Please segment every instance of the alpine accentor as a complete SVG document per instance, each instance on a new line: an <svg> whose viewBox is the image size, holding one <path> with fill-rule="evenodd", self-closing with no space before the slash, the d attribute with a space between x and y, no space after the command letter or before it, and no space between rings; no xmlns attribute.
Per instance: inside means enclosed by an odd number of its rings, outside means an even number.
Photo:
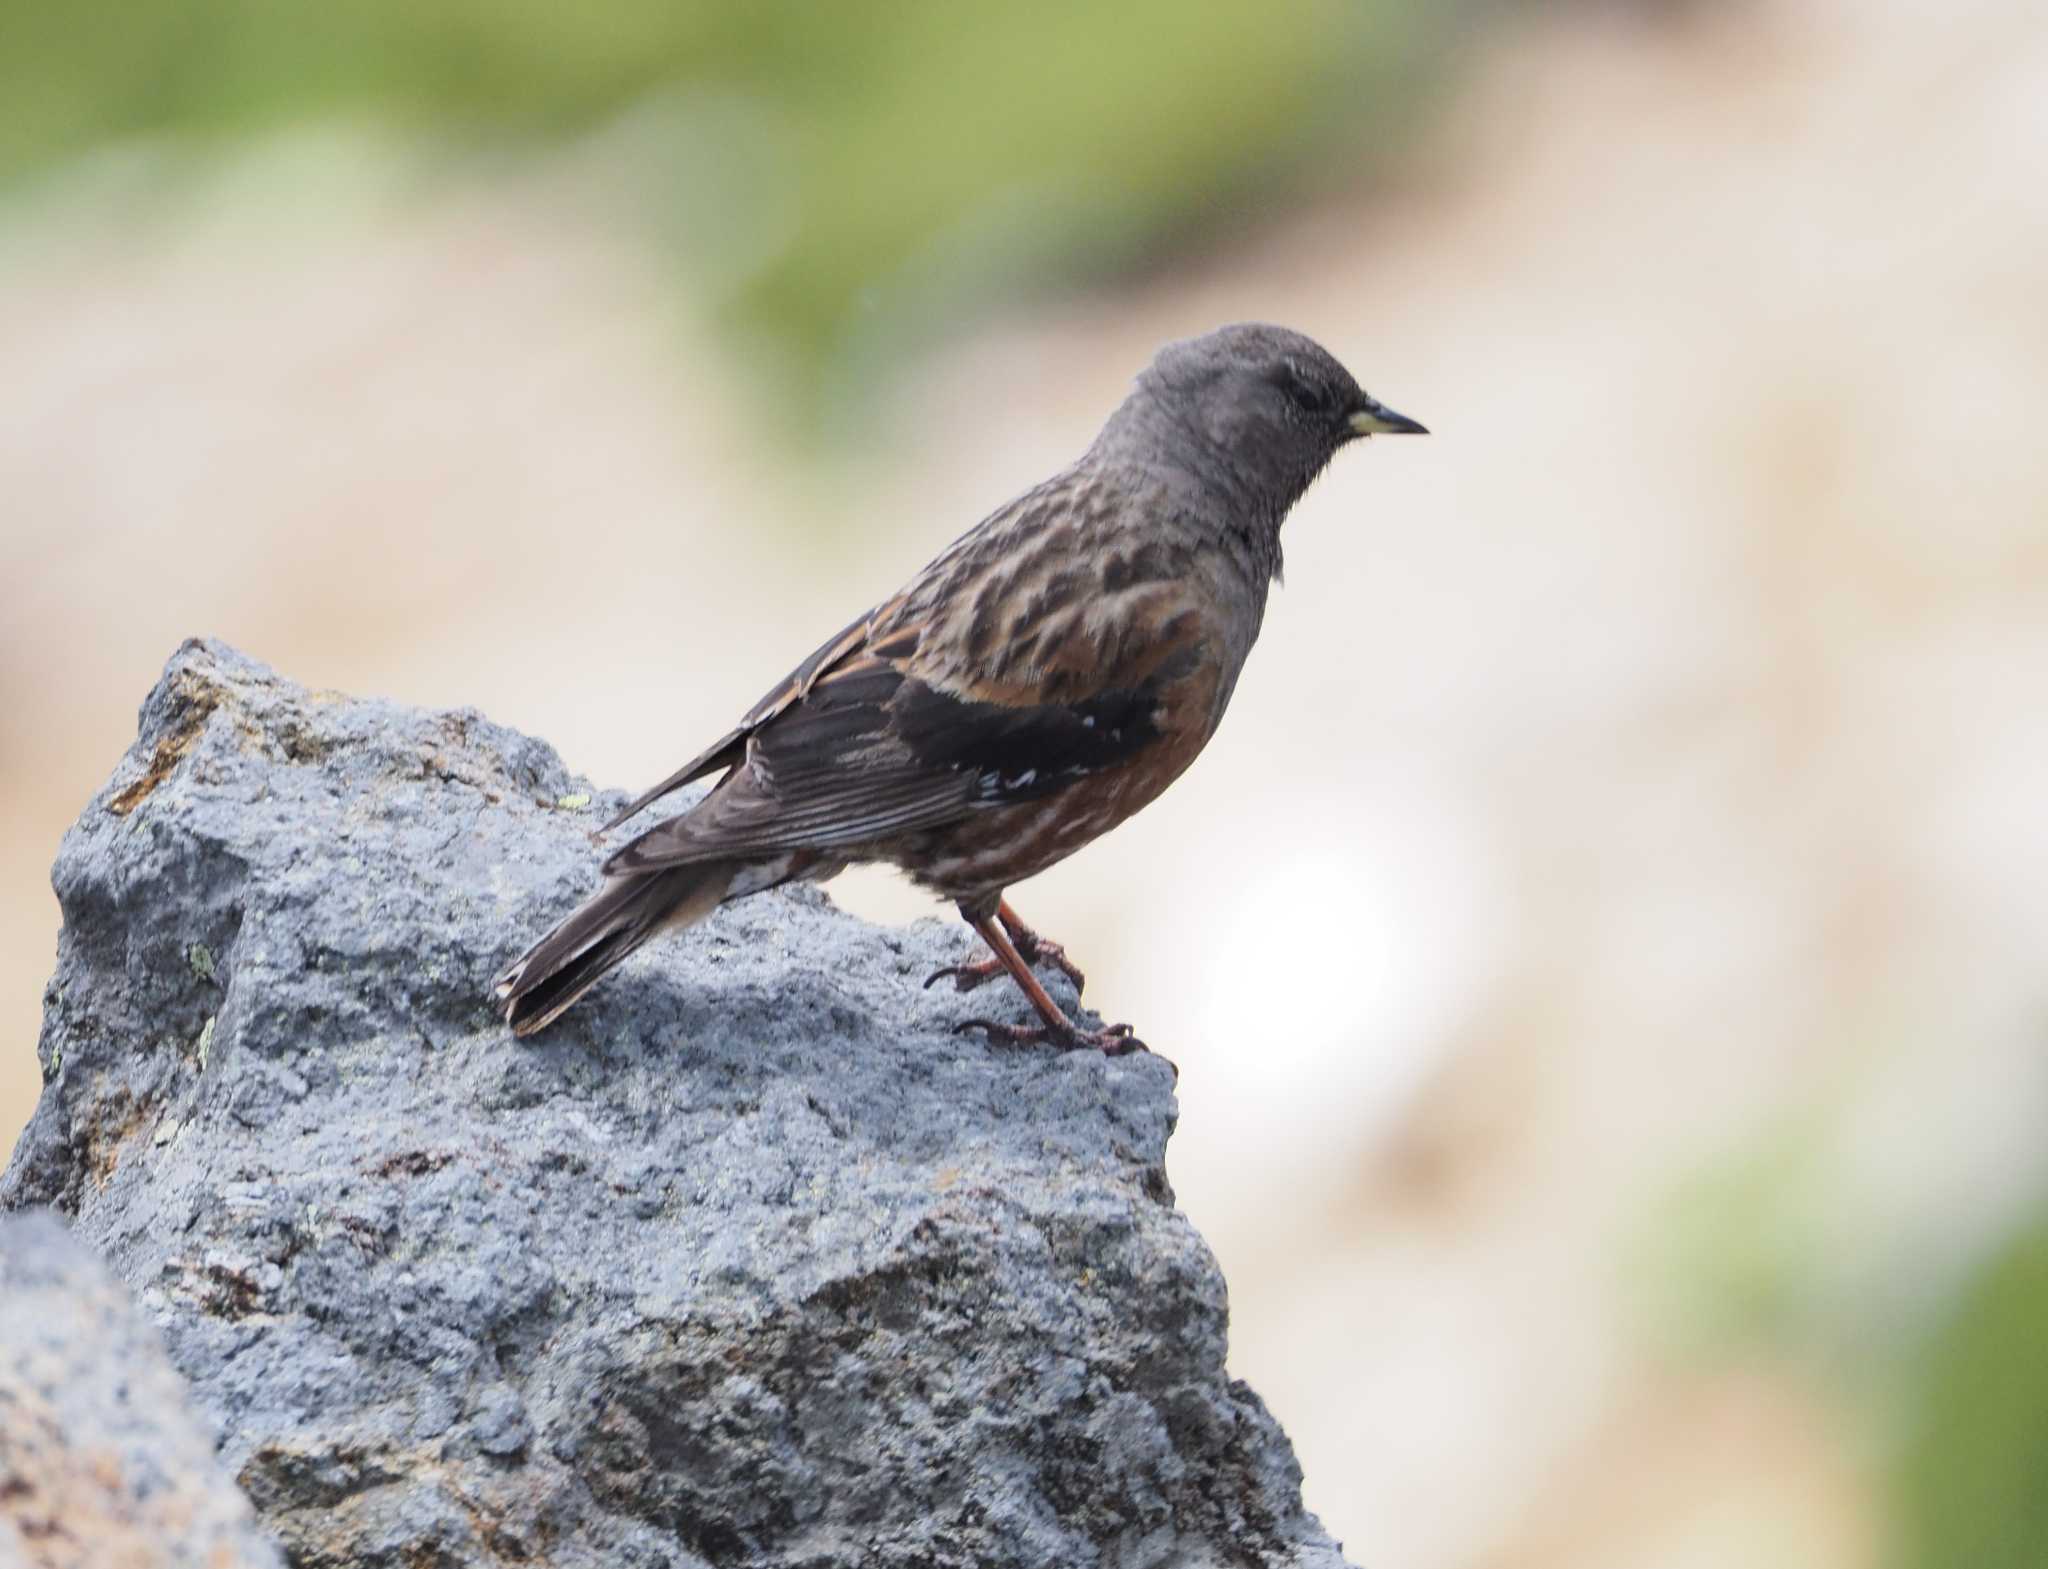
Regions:
<svg viewBox="0 0 2048 1569"><path fill-rule="evenodd" d="M1059 862L1156 798L1199 754L1222 718L1281 568L1280 524L1341 445L1375 433L1422 433L1425 427L1376 403L1316 342L1285 328L1245 323L1163 348L1080 460L971 528L892 596L826 641L720 739L613 818L606 831L700 776L724 776L696 806L643 832L604 861L602 886L498 977L495 988L516 1033L538 1031L656 932L695 924L720 904L797 879L824 881L855 862L891 862L956 907L992 950L990 959L940 972L964 990L1008 972L1044 1022L1031 1028L972 1020L994 1038L1126 1051L1140 1046L1128 1026L1086 1031L1070 1021L1032 974L1033 963L1052 962L1081 982L1059 948L1029 930L1003 900L1006 888Z"/></svg>

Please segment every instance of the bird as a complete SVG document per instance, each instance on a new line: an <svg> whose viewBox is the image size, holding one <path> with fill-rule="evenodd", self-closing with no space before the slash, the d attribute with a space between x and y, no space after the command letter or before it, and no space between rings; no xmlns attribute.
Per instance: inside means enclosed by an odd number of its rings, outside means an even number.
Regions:
<svg viewBox="0 0 2048 1569"><path fill-rule="evenodd" d="M1159 796L1201 753L1222 719L1282 568L1281 523L1341 447L1377 434L1426 434L1424 425L1379 403L1315 340L1282 326L1240 322L1160 348L1078 461L989 514L887 597L825 640L720 737L597 830L606 835L682 787L718 774L710 793L608 854L597 890L508 966L493 982L508 1025L520 1037L543 1029L649 938L699 923L719 906L796 880L825 881L854 863L891 863L956 910L989 949L987 957L934 972L965 992L1007 973L1038 1016L1036 1026L974 1018L957 1025L999 1042L1122 1052L1146 1049L1130 1025L1083 1029L1059 1007L1033 971L1047 964L1085 983L1063 948L1031 930L1008 903L1007 889L1069 857Z"/></svg>

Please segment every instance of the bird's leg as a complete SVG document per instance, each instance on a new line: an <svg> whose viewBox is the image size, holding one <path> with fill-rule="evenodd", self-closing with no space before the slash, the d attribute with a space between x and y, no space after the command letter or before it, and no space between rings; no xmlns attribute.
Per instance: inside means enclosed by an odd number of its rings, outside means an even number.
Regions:
<svg viewBox="0 0 2048 1569"><path fill-rule="evenodd" d="M1043 1022L1039 1027L1017 1026L979 1019L964 1021L955 1027L957 1031L981 1030L994 1042L1012 1045L1049 1043L1062 1048L1092 1047L1112 1055L1147 1049L1127 1025L1116 1025L1097 1031L1082 1030L1069 1019L1040 984L1008 932L994 915L971 912L963 906L961 914L988 944L998 964L1016 982Z"/></svg>
<svg viewBox="0 0 2048 1569"><path fill-rule="evenodd" d="M1067 957L1063 946L1039 935L1004 900L997 903L996 917L1013 942L1018 953L1027 966L1034 969L1042 963L1049 963L1073 983L1078 994L1085 986L1085 974ZM958 992L968 992L1010 971L992 950L990 956L980 960L942 968L926 978L924 984L927 989L941 979L950 978Z"/></svg>
<svg viewBox="0 0 2048 1569"><path fill-rule="evenodd" d="M1004 899L997 904L997 918L1024 960L1034 971L1039 965L1049 963L1072 982L1078 995L1085 987L1085 975L1067 955L1062 945L1043 937L1026 924Z"/></svg>

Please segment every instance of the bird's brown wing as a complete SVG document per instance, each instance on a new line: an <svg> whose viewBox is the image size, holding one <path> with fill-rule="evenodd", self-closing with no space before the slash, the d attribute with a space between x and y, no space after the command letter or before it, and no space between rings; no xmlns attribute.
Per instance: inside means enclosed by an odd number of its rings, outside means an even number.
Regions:
<svg viewBox="0 0 2048 1569"><path fill-rule="evenodd" d="M690 766L698 773L738 765L698 807L646 832L606 861L607 874L632 873L717 858L845 848L958 820L979 809L1047 796L1090 775L1125 764L1175 733L1186 713L1203 706L1202 653L1209 622L1190 589L1155 581L1120 606L1091 605L1059 658L1059 680L1039 686L1008 670L983 682L963 678L957 655L930 645L943 626L901 619L902 599L880 607L821 649L729 736ZM1061 692L1059 701L1032 701L1049 689ZM1046 601L1039 613L1052 616L1064 606Z"/></svg>
<svg viewBox="0 0 2048 1569"><path fill-rule="evenodd" d="M1004 641L1002 608L1021 579L1032 578L1037 600L1026 604L1037 633L1061 631L1055 624L1092 580L1079 561L1075 519L1088 508L1070 470L1027 491L955 540L896 594L835 633L762 697L734 728L607 821L598 832L607 833L682 786L745 762L749 738L806 696L819 681L872 667L876 659L900 664L923 653L923 672L936 686L958 688L963 667L978 669L983 678L1002 683L1005 662L1031 656L1032 646L1013 636ZM1058 684L1040 696L1058 699L1076 685L1072 673L1047 666L1044 673ZM1085 646L1069 653L1091 654ZM1091 684L1092 670L1079 683Z"/></svg>

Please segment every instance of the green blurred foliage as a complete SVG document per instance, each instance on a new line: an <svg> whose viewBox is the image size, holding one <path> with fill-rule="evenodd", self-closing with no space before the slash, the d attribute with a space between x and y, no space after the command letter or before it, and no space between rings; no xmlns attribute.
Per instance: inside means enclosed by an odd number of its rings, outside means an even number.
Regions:
<svg viewBox="0 0 2048 1569"><path fill-rule="evenodd" d="M1641 1305L1657 1341L1688 1356L1722 1357L1761 1345L1811 1347L1828 1339L1827 1306L1814 1280L1814 1262L1825 1254L1836 1198L1830 1185L1833 1127L1824 1107L1794 1112L1735 1154L1688 1173L1652 1203L1630 1245L1626 1273L1640 1287Z"/></svg>
<svg viewBox="0 0 2048 1569"><path fill-rule="evenodd" d="M653 104L643 186L635 200L684 251L709 253L726 275L717 307L740 325L766 331L815 365L873 318L892 340L990 288L1069 283L1076 273L1136 264L1187 232L1226 232L1255 221L1306 183L1356 177L1358 162L1399 145L1398 129L1473 0L1269 0L1260 6L1167 0L984 5L928 0L869 5L633 0L570 5L523 0L349 0L302 6L254 0L0 0L0 182L110 140L135 137L241 138L305 121L370 117L458 145L529 146L597 133Z"/></svg>
<svg viewBox="0 0 2048 1569"><path fill-rule="evenodd" d="M2048 1563L2048 1215L2042 1215L1974 1279L1919 1359L1914 1420L1899 1472L1896 1498L1902 1512L1901 1563L1908 1569L2039 1569Z"/></svg>
<svg viewBox="0 0 2048 1569"><path fill-rule="evenodd" d="M1683 1358L1764 1361L1788 1371L1837 1404L1884 1461L1895 1569L2041 1569L2048 1564L2048 1209L2025 1215L1983 1263L1951 1262L1960 1278L1914 1274L1929 1240L1905 1220L1896 1226L1854 1198L1857 1165L1850 1094L1826 1097L1788 1114L1765 1136L1689 1175L1652 1203L1626 1253L1625 1272L1641 1286L1652 1339Z"/></svg>

